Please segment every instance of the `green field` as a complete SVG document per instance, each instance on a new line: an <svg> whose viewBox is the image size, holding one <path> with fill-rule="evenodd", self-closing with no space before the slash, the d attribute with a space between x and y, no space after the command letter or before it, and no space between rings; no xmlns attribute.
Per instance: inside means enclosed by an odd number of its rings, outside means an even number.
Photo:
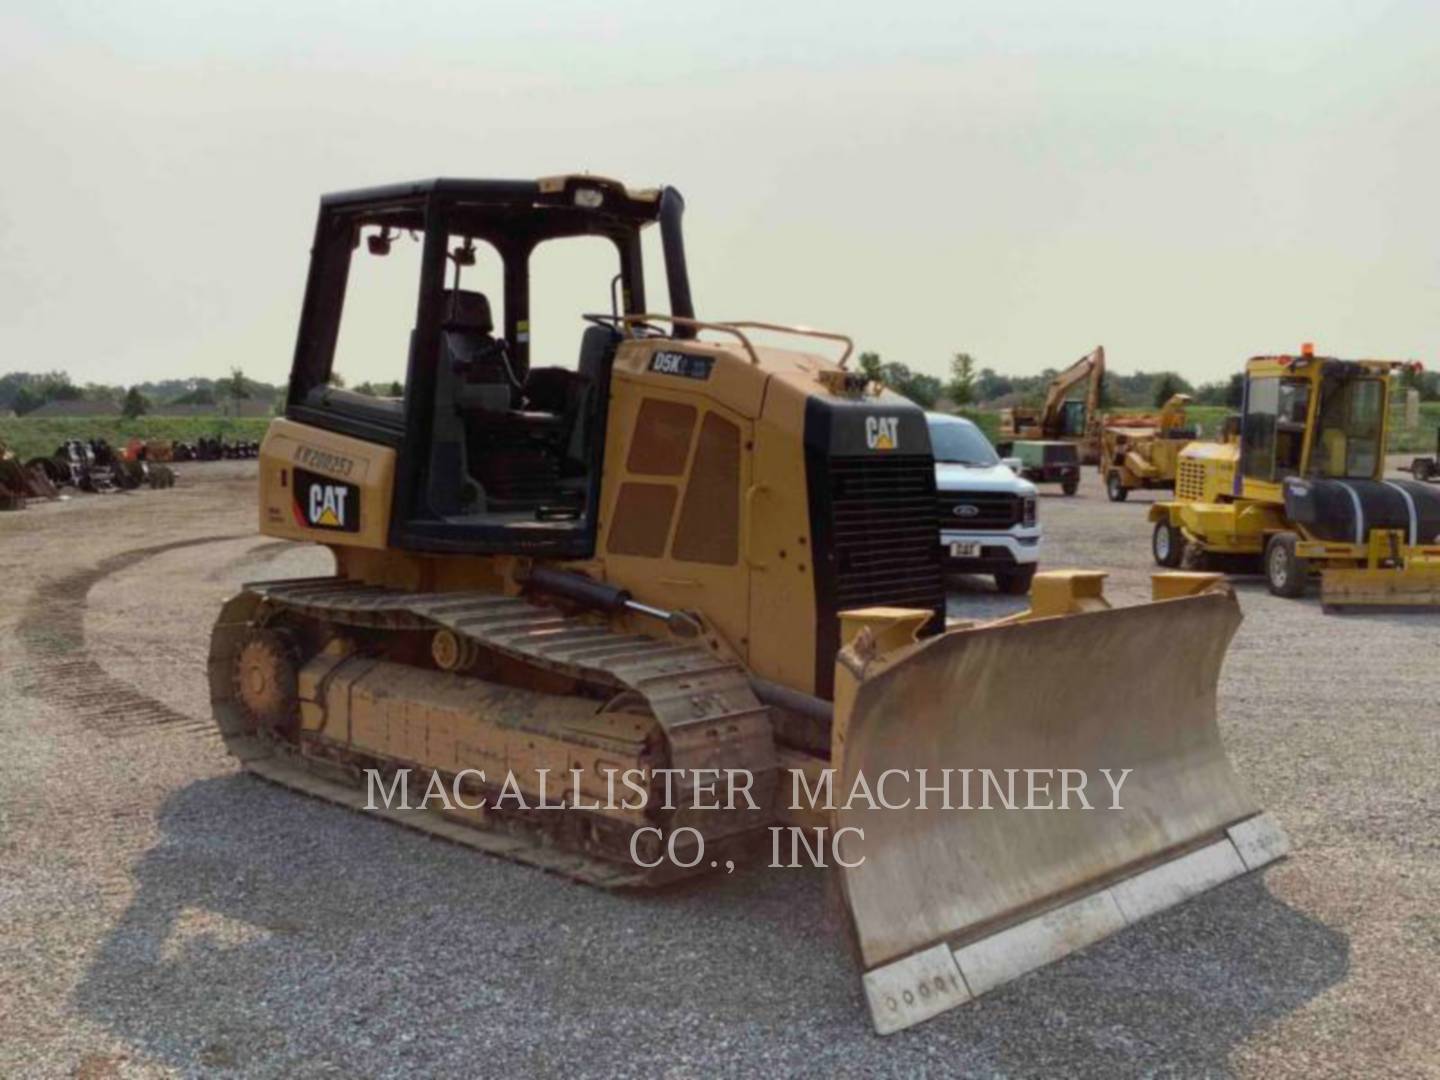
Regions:
<svg viewBox="0 0 1440 1080"><path fill-rule="evenodd" d="M132 437L193 441L203 436L260 441L269 422L268 418L174 417L142 417L135 420L99 417L93 418L0 418L0 437L21 459L50 454L67 438L104 438L118 448ZM1437 431L1440 426L1440 401L1420 405L1420 425L1414 432L1401 431L1398 411L1392 419L1389 453L1435 454ZM1222 406L1193 406L1187 411L1192 422L1199 427L1202 438L1216 437L1230 409ZM976 422L993 442L998 436L998 412L964 407L957 413ZM1141 413L1143 409L1116 409L1115 413Z"/></svg>
<svg viewBox="0 0 1440 1080"><path fill-rule="evenodd" d="M103 438L118 449L132 437L169 439L192 442L201 437L218 437L230 440L260 441L269 423L269 418L179 417L142 417L132 420L108 417L71 417L67 418L0 418L0 439L22 459L50 455L67 439Z"/></svg>

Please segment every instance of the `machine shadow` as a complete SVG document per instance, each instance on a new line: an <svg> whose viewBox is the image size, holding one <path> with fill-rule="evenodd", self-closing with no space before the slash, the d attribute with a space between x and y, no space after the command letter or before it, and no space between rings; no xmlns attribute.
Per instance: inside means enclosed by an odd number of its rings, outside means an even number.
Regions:
<svg viewBox="0 0 1440 1080"><path fill-rule="evenodd" d="M134 866L135 894L96 953L72 999L79 1012L150 1058L183 1071L229 1068L286 1075L459 1074L515 1068L532 1074L568 1071L589 1073L661 1071L698 1043L724 1047L737 1069L850 1075L881 1053L889 1069L995 1074L1224 1072L1231 1047L1336 984L1349 968L1346 938L1277 901L1258 878L1242 879L881 1044L871 1032L841 899L833 876L819 869L768 869L768 844L757 865L652 893L607 893L333 808L240 774L197 782L173 794L160 809L160 839ZM802 1048L789 1036L808 1028Z"/></svg>

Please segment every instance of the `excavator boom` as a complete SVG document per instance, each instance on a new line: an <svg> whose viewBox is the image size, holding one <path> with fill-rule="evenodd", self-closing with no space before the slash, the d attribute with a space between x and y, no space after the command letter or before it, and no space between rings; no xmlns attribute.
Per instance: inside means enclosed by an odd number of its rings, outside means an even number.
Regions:
<svg viewBox="0 0 1440 1080"><path fill-rule="evenodd" d="M1085 398L1087 425L1097 416L1100 403L1100 393L1105 367L1105 354L1103 346L1098 346L1053 378L1049 384L1042 412L1042 428L1046 432L1058 431L1060 424L1060 409L1070 392L1081 383L1089 379Z"/></svg>

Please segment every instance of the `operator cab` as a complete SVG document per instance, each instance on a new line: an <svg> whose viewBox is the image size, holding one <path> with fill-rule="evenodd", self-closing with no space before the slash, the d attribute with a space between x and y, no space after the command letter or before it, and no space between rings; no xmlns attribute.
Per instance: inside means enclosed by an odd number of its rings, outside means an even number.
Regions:
<svg viewBox="0 0 1440 1080"><path fill-rule="evenodd" d="M1087 407L1085 401L1080 399L1065 400L1061 405L1059 417L1060 422L1059 438L1076 438L1083 437L1086 433Z"/></svg>
<svg viewBox="0 0 1440 1080"><path fill-rule="evenodd" d="M1382 430L1386 393L1386 373L1364 363L1306 356L1274 373L1249 373L1246 380L1242 445L1242 473L1252 480L1278 482L1290 478L1358 480L1378 479L1383 470Z"/></svg>
<svg viewBox="0 0 1440 1080"><path fill-rule="evenodd" d="M532 181L439 180L330 195L322 199L287 405L287 418L394 448L397 454L390 543L410 550L525 553L584 558L594 550L610 369L622 332L659 333L624 320L647 311L641 232L659 224L671 312L693 319L680 225L684 200L671 188L635 192L603 177L566 176ZM375 397L339 386L333 365L346 299L364 305L369 294L355 298L351 270L356 259L385 258L396 243L420 246L403 398ZM547 356L548 366L531 364L531 262L540 245L597 237L607 242L614 261L593 290L612 299L609 316L574 312L579 339L573 358ZM476 287L477 255L498 268L497 281ZM694 336L682 323L672 336Z"/></svg>

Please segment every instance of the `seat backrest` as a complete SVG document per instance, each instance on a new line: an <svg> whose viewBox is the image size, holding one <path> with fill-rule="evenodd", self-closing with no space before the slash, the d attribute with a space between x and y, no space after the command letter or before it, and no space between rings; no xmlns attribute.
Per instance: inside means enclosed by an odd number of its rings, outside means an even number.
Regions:
<svg viewBox="0 0 1440 1080"><path fill-rule="evenodd" d="M592 386L598 386L608 375L607 364L612 359L616 347L620 339L620 334L611 327L599 325L590 325L583 331L578 360L578 370L580 374L590 380Z"/></svg>
<svg viewBox="0 0 1440 1080"><path fill-rule="evenodd" d="M488 300L482 293L465 290L447 290L443 295L440 351L435 373L429 470L427 474L428 500L431 511L444 515L459 512L472 482L468 465L466 423L462 414L472 412L506 412L512 405L512 388L493 334L494 326Z"/></svg>
<svg viewBox="0 0 1440 1080"><path fill-rule="evenodd" d="M586 469L590 454L592 430L596 418L593 414L596 403L602 400L602 389L608 382L616 348L622 337L612 326L590 325L583 331L578 360L578 373L581 377L581 398L575 410L575 418L567 448L567 458L572 466Z"/></svg>
<svg viewBox="0 0 1440 1080"><path fill-rule="evenodd" d="M488 300L482 293L464 290L449 290L445 293L440 382L444 383L454 375L454 403L464 411L505 412L514 406L513 387L502 349L492 335L494 327Z"/></svg>
<svg viewBox="0 0 1440 1080"><path fill-rule="evenodd" d="M454 289L444 292L444 316L441 327L447 332L470 332L488 336L493 333L494 326L489 303L484 294L475 291Z"/></svg>

